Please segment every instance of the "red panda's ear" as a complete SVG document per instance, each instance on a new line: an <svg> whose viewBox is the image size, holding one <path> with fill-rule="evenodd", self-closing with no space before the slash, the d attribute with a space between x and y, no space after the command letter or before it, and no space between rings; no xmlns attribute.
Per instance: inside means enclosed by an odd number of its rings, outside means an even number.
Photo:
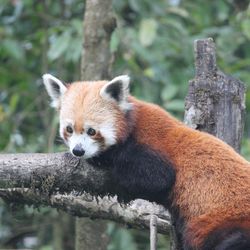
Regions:
<svg viewBox="0 0 250 250"><path fill-rule="evenodd" d="M100 93L101 97L107 100L113 101L117 102L120 108L125 111L130 109L131 108L131 104L130 103L129 104L127 99L129 95L129 88L130 78L126 75L122 75L115 78L109 82L104 85L100 91Z"/></svg>
<svg viewBox="0 0 250 250"><path fill-rule="evenodd" d="M64 94L67 89L66 87L60 80L53 76L49 74L45 74L41 77L43 77L43 82L45 86L48 93L52 100L51 106L57 108L59 108L60 102L60 97Z"/></svg>

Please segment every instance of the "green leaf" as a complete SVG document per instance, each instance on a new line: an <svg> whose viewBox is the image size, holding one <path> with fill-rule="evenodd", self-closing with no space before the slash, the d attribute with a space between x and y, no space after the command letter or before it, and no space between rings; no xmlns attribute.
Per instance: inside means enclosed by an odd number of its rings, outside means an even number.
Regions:
<svg viewBox="0 0 250 250"><path fill-rule="evenodd" d="M143 71L144 75L150 78L154 78L155 77L155 73L153 69L154 68L148 68Z"/></svg>
<svg viewBox="0 0 250 250"><path fill-rule="evenodd" d="M145 47L152 45L156 37L158 25L156 21L153 19L143 19L140 24L139 35L139 39L141 44Z"/></svg>
<svg viewBox="0 0 250 250"><path fill-rule="evenodd" d="M131 8L133 10L137 12L140 12L141 6L139 2L135 0L130 0L128 1Z"/></svg>
<svg viewBox="0 0 250 250"><path fill-rule="evenodd" d="M74 38L72 38L70 42L66 51L65 52L65 61L70 62L76 62L80 59L81 55L82 45L82 39L78 37Z"/></svg>
<svg viewBox="0 0 250 250"><path fill-rule="evenodd" d="M82 21L77 19L73 19L71 22L71 26L73 30L75 30L78 34L82 34L83 32L83 28Z"/></svg>
<svg viewBox="0 0 250 250"><path fill-rule="evenodd" d="M6 39L2 42L2 46L1 46L6 53L10 56L17 60L21 61L24 60L24 51L20 44L21 43L11 39Z"/></svg>
<svg viewBox="0 0 250 250"><path fill-rule="evenodd" d="M17 94L13 94L10 99L10 105L9 103L10 113L11 113L15 112L19 99L19 95Z"/></svg>
<svg viewBox="0 0 250 250"><path fill-rule="evenodd" d="M187 10L186 9L174 6L172 7L170 7L166 10L170 13L175 14L184 18L188 18L189 16L189 14Z"/></svg>
<svg viewBox="0 0 250 250"><path fill-rule="evenodd" d="M244 34L244 36L245 34L247 38L250 39L250 18L243 20L241 26L242 30Z"/></svg>
<svg viewBox="0 0 250 250"><path fill-rule="evenodd" d="M118 35L116 31L114 31L111 36L110 46L110 50L112 54L113 53L117 51L119 44L120 40Z"/></svg>
<svg viewBox="0 0 250 250"><path fill-rule="evenodd" d="M43 246L39 249L42 250L53 250L54 248L53 247L49 245L44 245L46 246Z"/></svg>
<svg viewBox="0 0 250 250"><path fill-rule="evenodd" d="M53 61L54 60L58 58L67 50L71 40L71 33L68 31L66 31L61 34L63 35L58 36L52 44L48 52L48 55L49 59Z"/></svg>
<svg viewBox="0 0 250 250"><path fill-rule="evenodd" d="M184 111L184 100L180 100L176 99L177 100L173 100L164 104L164 106L167 110L172 111L180 111L178 112Z"/></svg>
<svg viewBox="0 0 250 250"><path fill-rule="evenodd" d="M172 84L168 84L168 85L164 87L163 91L161 92L161 96L163 101L168 101L174 98L178 91L178 87L177 86Z"/></svg>
<svg viewBox="0 0 250 250"><path fill-rule="evenodd" d="M5 119L6 115L4 111L4 109L2 105L0 105L0 123Z"/></svg>

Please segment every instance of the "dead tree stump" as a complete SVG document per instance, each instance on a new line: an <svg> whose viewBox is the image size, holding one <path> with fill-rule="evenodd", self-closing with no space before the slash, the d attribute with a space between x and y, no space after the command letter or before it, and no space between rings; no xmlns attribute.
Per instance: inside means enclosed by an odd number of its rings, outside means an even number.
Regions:
<svg viewBox="0 0 250 250"><path fill-rule="evenodd" d="M192 128L208 132L221 139L233 147L236 151L240 152L240 146L244 124L245 98L245 87L243 83L229 75L225 74L218 69L216 63L216 54L215 45L211 37L207 39L197 40L194 45L195 59L195 78L189 82L189 90L186 98L185 109L185 123Z"/></svg>

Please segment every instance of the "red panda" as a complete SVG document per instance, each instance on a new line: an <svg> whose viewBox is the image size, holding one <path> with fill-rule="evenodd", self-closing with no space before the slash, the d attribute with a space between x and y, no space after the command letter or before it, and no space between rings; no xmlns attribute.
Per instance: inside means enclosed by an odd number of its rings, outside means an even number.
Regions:
<svg viewBox="0 0 250 250"><path fill-rule="evenodd" d="M58 79L46 73L43 77L45 86L52 99L52 105L59 110L60 122L60 134L73 155L85 158L94 165L111 166L110 172L116 183L127 196L129 200L137 198L142 198L162 204L170 211L179 244L178 249L189 250L245 250L250 249L250 164L229 146L220 140L206 133L193 130L176 119L156 105L147 103L136 99L129 94L129 76L119 76L110 81L79 82L66 86Z"/></svg>

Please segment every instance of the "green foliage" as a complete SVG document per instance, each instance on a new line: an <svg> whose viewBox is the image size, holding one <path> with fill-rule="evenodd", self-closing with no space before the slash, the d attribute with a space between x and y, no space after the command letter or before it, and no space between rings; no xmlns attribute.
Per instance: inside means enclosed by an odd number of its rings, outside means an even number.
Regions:
<svg viewBox="0 0 250 250"><path fill-rule="evenodd" d="M136 250L137 248L132 236L130 232L129 231L119 227L117 229L117 227L114 223L110 223L108 226L108 234L112 240L108 247L108 250L118 250L116 249L123 250L128 250L126 249L132 250Z"/></svg>
<svg viewBox="0 0 250 250"><path fill-rule="evenodd" d="M48 51L48 58L52 61L54 61L58 59L63 57L66 63L67 62L77 62L80 60L82 45L82 21L77 19L72 19L67 25L58 30L51 29L51 45Z"/></svg>
<svg viewBox="0 0 250 250"><path fill-rule="evenodd" d="M153 44L154 41L156 37L158 24L153 18L149 18L151 19L144 19L140 22L139 33L139 40L141 44L143 47L147 47Z"/></svg>
<svg viewBox="0 0 250 250"><path fill-rule="evenodd" d="M118 28L112 35L110 48L115 58L113 69L113 75L128 73L132 78L132 92L140 98L160 104L182 120L184 101L188 86L188 81L194 77L193 41L198 38L213 37L217 46L217 58L219 67L226 73L231 74L245 82L247 86L250 82L250 10L249 1L223 0L204 1L200 0L144 0L140 1L132 0L114 0L113 5L118 17ZM79 79L79 75L82 38L82 19L84 11L84 1L80 0L58 1L47 0L41 1L24 0L14 1L2 0L0 4L0 120L0 151L7 152L52 152L64 149L59 142L57 131L57 119L49 105L49 99L42 85L41 75L46 72L54 74L66 82ZM17 225L34 225L34 234L41 240L37 249L49 250L53 248L53 240L56 235L52 232L59 215L50 209L40 213L32 211L26 208L17 210L20 216L14 218L5 205L1 204L0 209L1 224L0 228L1 242L11 237L14 233ZM109 249L148 249L148 234L143 232L125 230L110 223L108 231L112 238ZM246 118L245 135L242 153L250 160L250 142L249 137L250 111L250 93L248 89L246 96L246 103L247 109ZM164 236L159 239L159 249L166 249L169 240ZM73 240L73 229L70 236ZM67 226L61 227L66 230Z"/></svg>

